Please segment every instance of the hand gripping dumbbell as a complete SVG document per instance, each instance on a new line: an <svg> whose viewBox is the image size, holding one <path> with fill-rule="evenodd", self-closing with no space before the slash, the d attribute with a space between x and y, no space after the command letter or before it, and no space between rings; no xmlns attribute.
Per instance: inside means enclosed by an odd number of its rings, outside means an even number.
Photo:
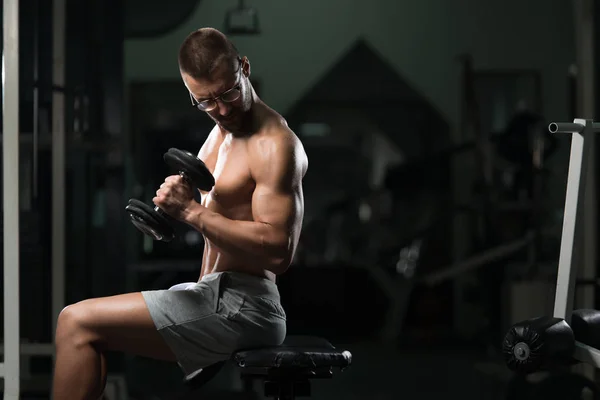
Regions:
<svg viewBox="0 0 600 400"><path fill-rule="evenodd" d="M158 241L169 242L175 237L175 231L170 221L170 217L156 205L154 208L136 199L130 199L126 208L132 222L137 229ZM163 157L168 166L179 173L186 182L193 187L205 191L211 190L215 183L214 178L202 160L201 160L189 152L171 148L165 153Z"/></svg>

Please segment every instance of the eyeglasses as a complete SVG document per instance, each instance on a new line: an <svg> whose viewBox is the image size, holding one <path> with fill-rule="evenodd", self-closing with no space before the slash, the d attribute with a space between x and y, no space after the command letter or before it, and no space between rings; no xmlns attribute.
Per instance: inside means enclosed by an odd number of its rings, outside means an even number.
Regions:
<svg viewBox="0 0 600 400"><path fill-rule="evenodd" d="M208 112L214 110L217 106L217 100L221 100L222 102L229 103L233 102L239 99L241 93L240 89L241 83L242 60L238 58L239 62L238 72L239 74L238 82L235 86L216 97L211 99L207 99L199 102L195 99L191 92L189 92L190 100L191 98L192 105L201 111Z"/></svg>

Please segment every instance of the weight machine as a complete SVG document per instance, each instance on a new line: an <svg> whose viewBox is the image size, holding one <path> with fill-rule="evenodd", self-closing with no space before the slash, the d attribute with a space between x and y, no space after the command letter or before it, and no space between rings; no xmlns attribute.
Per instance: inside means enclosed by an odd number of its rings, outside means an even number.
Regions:
<svg viewBox="0 0 600 400"><path fill-rule="evenodd" d="M19 125L19 13L18 0L3 0L3 41L2 72L3 128L2 133L3 157L3 217L4 231L11 231L11 235L4 235L3 245L4 271L4 314L3 318L4 330L4 359L0 367L0 374L4 379L4 400L19 400L20 380L19 278Z"/></svg>
<svg viewBox="0 0 600 400"><path fill-rule="evenodd" d="M3 55L2 59L3 117L2 137L3 193L3 220L4 232L3 245L4 334L3 347L4 360L0 365L0 377L4 378L4 400L18 400L21 396L21 356L42 355L54 355L54 347L52 343L43 343L21 344L20 331L20 248L19 235L20 231L19 172L19 152L21 144L21 135L19 121L19 38L20 34L19 19L19 0L3 0ZM52 97L52 246L52 316L54 333L56 320L65 303L65 191L65 94L59 90L54 90ZM53 64L52 83L55 88L65 87L65 34L66 0L53 0ZM37 146L38 136L34 122L33 145Z"/></svg>
<svg viewBox="0 0 600 400"><path fill-rule="evenodd" d="M600 369L600 310L585 309L573 310L578 261L580 256L579 244L575 240L575 233L581 222L581 212L585 190L586 169L590 148L585 145L585 138L600 132L600 124L588 119L575 119L573 123L551 123L548 128L551 133L572 133L571 148L566 193L554 309L553 316L543 316L520 322L514 325L505 336L503 344L503 353L508 367L512 370L521 373L530 373L542 370L564 367L579 363L588 364Z"/></svg>

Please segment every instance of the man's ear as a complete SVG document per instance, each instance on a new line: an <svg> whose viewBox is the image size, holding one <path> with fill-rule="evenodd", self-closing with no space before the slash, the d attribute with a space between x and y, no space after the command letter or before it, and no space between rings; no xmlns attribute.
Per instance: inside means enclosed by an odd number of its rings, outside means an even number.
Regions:
<svg viewBox="0 0 600 400"><path fill-rule="evenodd" d="M245 55L242 59L242 63L243 73L246 77L250 77L251 73L251 66L249 61L247 57Z"/></svg>

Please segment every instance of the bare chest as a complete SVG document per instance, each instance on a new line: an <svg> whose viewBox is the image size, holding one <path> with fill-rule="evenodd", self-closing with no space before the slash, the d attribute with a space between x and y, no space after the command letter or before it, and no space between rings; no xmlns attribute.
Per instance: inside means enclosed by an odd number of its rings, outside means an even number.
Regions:
<svg viewBox="0 0 600 400"><path fill-rule="evenodd" d="M220 144L209 150L204 157L205 163L215 178L215 184L212 190L204 196L202 203L207 207L216 211L223 212L227 210L234 212L236 209L250 207L252 192L254 185L249 170L247 150L244 142L239 143L231 140L225 140Z"/></svg>

